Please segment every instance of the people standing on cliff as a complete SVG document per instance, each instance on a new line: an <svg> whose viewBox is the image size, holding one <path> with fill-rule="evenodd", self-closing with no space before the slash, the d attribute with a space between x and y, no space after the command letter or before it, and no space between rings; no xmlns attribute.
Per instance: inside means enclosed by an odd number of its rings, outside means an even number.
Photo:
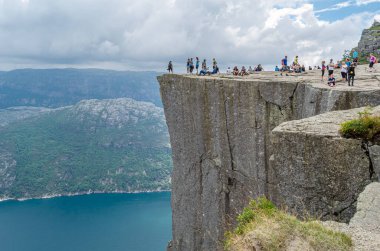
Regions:
<svg viewBox="0 0 380 251"><path fill-rule="evenodd" d="M351 62L349 58L347 58L345 63L348 69L351 65Z"/></svg>
<svg viewBox="0 0 380 251"><path fill-rule="evenodd" d="M204 59L202 63L202 67L201 65L202 70L207 70L206 59Z"/></svg>
<svg viewBox="0 0 380 251"><path fill-rule="evenodd" d="M173 73L173 68L172 61L169 61L168 65L168 69L167 69L169 73Z"/></svg>
<svg viewBox="0 0 380 251"><path fill-rule="evenodd" d="M377 60L375 56L374 56L372 52L370 55L370 58L369 69L371 72L374 68L374 64L375 64Z"/></svg>
<svg viewBox="0 0 380 251"><path fill-rule="evenodd" d="M196 71L198 75L199 64L200 62L198 57L196 57Z"/></svg>
<svg viewBox="0 0 380 251"><path fill-rule="evenodd" d="M358 63L358 52L355 50L353 53L353 62L356 66Z"/></svg>
<svg viewBox="0 0 380 251"><path fill-rule="evenodd" d="M214 70L217 66L217 63L214 57L213 60L213 68Z"/></svg>
<svg viewBox="0 0 380 251"><path fill-rule="evenodd" d="M190 67L189 65L190 69L190 74L193 74L194 67L193 58L191 58L190 61Z"/></svg>
<svg viewBox="0 0 380 251"><path fill-rule="evenodd" d="M326 64L325 66L326 62L324 61L322 61L321 70L322 75L321 82L323 82L325 72L326 68Z"/></svg>
<svg viewBox="0 0 380 251"><path fill-rule="evenodd" d="M282 77L282 72L284 72L288 70L287 63L287 57L285 54L285 56L281 61L281 67L282 65L281 70L281 74L280 74Z"/></svg>
<svg viewBox="0 0 380 251"><path fill-rule="evenodd" d="M329 78L333 75L334 71L335 65L332 58L331 60L330 58L330 62L328 66L328 72Z"/></svg>
<svg viewBox="0 0 380 251"><path fill-rule="evenodd" d="M188 58L187 63L187 73L190 73L190 58Z"/></svg>
<svg viewBox="0 0 380 251"><path fill-rule="evenodd" d="M341 67L341 73L342 79L343 81L347 81L347 75L348 69L346 63L343 61L342 60Z"/></svg>
<svg viewBox="0 0 380 251"><path fill-rule="evenodd" d="M299 65L298 58L298 56L296 56L294 60L293 65Z"/></svg>
<svg viewBox="0 0 380 251"><path fill-rule="evenodd" d="M351 65L348 69L348 86L350 86L350 82L351 82L351 86L355 85L354 84L355 70L355 66L356 65L352 64Z"/></svg>

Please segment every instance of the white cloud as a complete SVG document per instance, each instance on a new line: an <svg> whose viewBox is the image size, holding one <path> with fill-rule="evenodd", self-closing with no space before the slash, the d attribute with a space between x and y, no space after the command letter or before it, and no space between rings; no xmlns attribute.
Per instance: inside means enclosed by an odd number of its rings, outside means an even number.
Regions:
<svg viewBox="0 0 380 251"><path fill-rule="evenodd" d="M359 5L367 5L367 4L380 2L380 0L356 0L356 4Z"/></svg>
<svg viewBox="0 0 380 251"><path fill-rule="evenodd" d="M372 23L374 14L364 13L353 15L342 20L331 22L319 20L311 3L307 0L290 1L286 0L207 0L108 0L106 4L103 0L19 0L0 0L0 67L14 68L28 66L99 66L135 69L164 69L168 60L173 60L177 66L184 64L187 57L217 58L222 65L243 64L277 64L286 53L290 58L298 54L304 63L314 65L324 58L339 58L344 50L354 47L360 38L361 30ZM334 7L342 8L347 6L349 2L342 2ZM354 2L363 5L372 0Z"/></svg>

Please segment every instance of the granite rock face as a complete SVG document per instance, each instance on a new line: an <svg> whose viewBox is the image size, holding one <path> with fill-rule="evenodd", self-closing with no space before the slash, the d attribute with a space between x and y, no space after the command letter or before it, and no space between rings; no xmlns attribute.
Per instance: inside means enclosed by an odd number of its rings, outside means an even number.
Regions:
<svg viewBox="0 0 380 251"><path fill-rule="evenodd" d="M265 72L245 78L233 78L229 76L207 77L199 77L176 75L165 75L158 78L171 141L174 168L172 178L173 239L170 250L222 250L225 231L235 226L235 220L237 215L250 199L263 195L282 201L280 195L282 190L276 189L278 173L272 164L276 150L271 142L272 130L283 122L305 118L335 110L343 110L370 105L380 105L380 89L377 75L361 75L359 68L357 87L349 88L342 83L333 89L328 89L320 80L318 71L312 71L300 76L280 77L271 72ZM363 158L356 161L360 166L354 173L367 177L369 163L358 141L358 146L350 146L352 153L360 153ZM320 175L334 182L340 173L335 174L329 171ZM299 179L296 174L288 183L295 182ZM339 213L331 218L346 218ZM363 188L367 181L356 186ZM356 183L353 178L349 184ZM321 140L322 144L330 144ZM326 214L326 219L332 215ZM283 165L283 169L289 168Z"/></svg>
<svg viewBox="0 0 380 251"><path fill-rule="evenodd" d="M378 167L379 155L378 145L370 146L370 143L359 140L342 138L338 132L341 123L358 117L358 112L362 112L364 108L352 109L353 110L331 112L309 118L284 123L274 129L272 134L273 154L271 158L270 177L271 189L269 193L270 198L277 204L286 206L299 214L306 212L324 219L333 219L339 221L348 222L355 213L358 196L371 181L378 180L379 173ZM373 112L380 112L380 105Z"/></svg>
<svg viewBox="0 0 380 251"><path fill-rule="evenodd" d="M358 47L359 52L363 55L368 55L369 53L373 53L380 54L380 22L376 21L375 21L372 26L368 29L363 30L361 38L359 42Z"/></svg>
<svg viewBox="0 0 380 251"><path fill-rule="evenodd" d="M355 251L380 250L380 183L374 182L367 186L363 192L359 195L357 205L357 211L353 218L351 219L349 224L339 223L331 221L323 222L324 225L331 228L335 230L344 232L350 235L353 241Z"/></svg>

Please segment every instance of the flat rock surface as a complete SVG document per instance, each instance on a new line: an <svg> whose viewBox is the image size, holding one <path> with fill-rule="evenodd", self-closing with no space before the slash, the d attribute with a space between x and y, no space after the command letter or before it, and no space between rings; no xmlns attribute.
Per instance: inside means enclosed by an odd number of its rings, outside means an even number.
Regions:
<svg viewBox="0 0 380 251"><path fill-rule="evenodd" d="M273 132L284 132L293 133L310 134L322 136L340 137L339 132L340 124L346 121L359 118L359 112L365 111L365 108L350 109L352 110L330 112L304 119L291 121L283 123L273 130ZM380 105L369 110L373 114L380 114Z"/></svg>
<svg viewBox="0 0 380 251"><path fill-rule="evenodd" d="M307 71L301 74L293 73L287 74L290 76L286 76L284 72L282 77L279 72L269 71L260 72L256 72L247 76L235 76L224 74L220 74L209 76L203 76L200 78L206 78L213 79L217 78L226 79L231 79L241 81L248 81L259 80L260 82L267 81L271 81L275 80L278 82L304 82L316 88L327 89L332 89L344 91L348 90L355 91L363 91L380 90L380 65L376 64L373 72L368 71L368 65L360 65L356 68L354 86L352 87L348 86L346 82L342 81L340 69L334 69L334 75L337 81L335 87L330 87L327 85L328 71L325 72L324 82L321 81L321 70L315 70ZM196 75L185 75L189 77L195 78L200 77Z"/></svg>

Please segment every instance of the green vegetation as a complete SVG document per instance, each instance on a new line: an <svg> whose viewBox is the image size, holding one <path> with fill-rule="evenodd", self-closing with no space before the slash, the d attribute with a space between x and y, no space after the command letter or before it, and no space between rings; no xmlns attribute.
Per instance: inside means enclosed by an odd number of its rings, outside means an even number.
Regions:
<svg viewBox="0 0 380 251"><path fill-rule="evenodd" d="M380 30L380 26L373 26L369 29L372 30Z"/></svg>
<svg viewBox="0 0 380 251"><path fill-rule="evenodd" d="M366 108L363 112L359 112L359 118L353 120L347 121L341 124L340 132L342 136L348 138L352 138L363 139L368 141L372 141L379 137L380 137L380 116L375 116L371 114L371 108Z"/></svg>
<svg viewBox="0 0 380 251"><path fill-rule="evenodd" d="M0 128L0 168L8 165L4 175L0 175L0 197L37 197L47 194L57 194L80 193L90 191L110 192L115 191L125 191L129 192L155 190L159 189L166 190L170 189L170 175L172 167L171 153L166 125L162 113L157 113L157 108L132 109L129 113L131 117L127 122L113 124L106 121L114 119L119 117L111 114L117 109L124 111L128 107L110 108L100 106L100 114L94 113L92 109L94 104L90 103L86 106L82 105L56 110L13 123L5 128ZM5 185L4 177L12 177L10 184ZM13 159L17 164L13 166L6 163L13 163ZM136 115L132 116L133 111Z"/></svg>
<svg viewBox="0 0 380 251"><path fill-rule="evenodd" d="M235 231L226 233L225 250L247 250L255 245L261 248L260 250L269 250L273 251L280 250L287 250L288 247L293 245L301 245L302 249L296 250L306 250L309 246L315 250L326 250L343 251L351 250L353 245L351 239L347 235L327 229L322 224L317 221L309 220L301 221L283 211L278 209L268 200L264 198L260 198L250 202L249 206L244 209L242 213L238 216L238 225ZM295 244L294 241L298 242Z"/></svg>

